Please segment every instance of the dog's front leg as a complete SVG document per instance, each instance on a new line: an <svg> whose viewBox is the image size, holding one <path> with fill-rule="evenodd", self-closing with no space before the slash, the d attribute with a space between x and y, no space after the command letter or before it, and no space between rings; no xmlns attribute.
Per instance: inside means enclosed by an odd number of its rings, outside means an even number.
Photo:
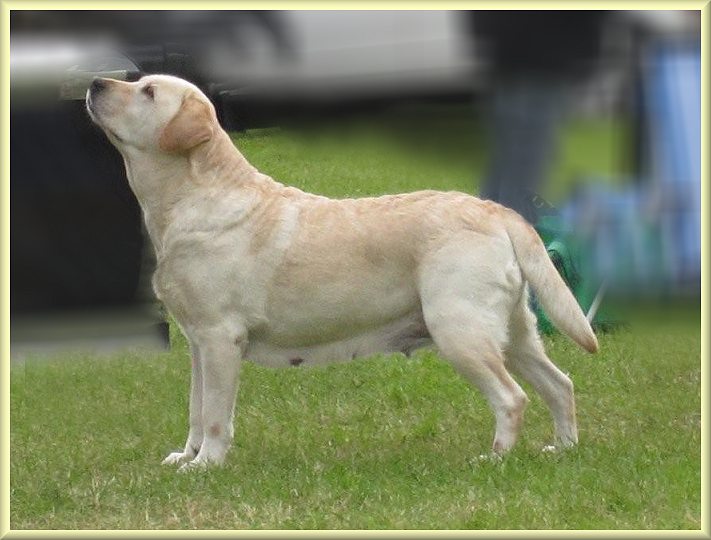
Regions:
<svg viewBox="0 0 711 540"><path fill-rule="evenodd" d="M163 461L163 464L173 464L182 463L194 459L200 450L203 438L202 413L202 395L203 389L202 368L199 350L196 345L191 344L192 360L192 367L190 397L189 410L189 434L183 451L170 453Z"/></svg>
<svg viewBox="0 0 711 540"><path fill-rule="evenodd" d="M202 389L202 405L201 416L202 440L197 455L179 469L183 472L196 467L222 464L232 441L234 430L232 423L240 368L242 359L243 345L246 341L242 334L238 337L220 332L214 333L210 332L199 342Z"/></svg>

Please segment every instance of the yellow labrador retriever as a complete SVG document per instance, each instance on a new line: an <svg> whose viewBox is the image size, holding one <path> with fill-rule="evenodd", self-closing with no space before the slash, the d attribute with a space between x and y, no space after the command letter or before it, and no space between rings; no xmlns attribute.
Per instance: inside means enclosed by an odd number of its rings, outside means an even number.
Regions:
<svg viewBox="0 0 711 540"><path fill-rule="evenodd" d="M124 157L128 180L140 204L158 260L153 282L157 296L167 306L189 341L193 358L187 443L182 451L169 454L164 463L183 463L182 470L202 465L222 463L232 440L234 406L241 361L247 359L273 367L320 364L394 351L407 353L433 341L445 359L485 395L496 417L493 452L502 454L515 444L528 398L508 370L527 380L551 408L558 443L566 447L578 442L572 381L547 358L536 330L535 318L528 306L527 283L531 285L555 325L589 352L597 351L597 339L574 298L554 268L538 235L518 214L499 205L461 193L429 191L379 197L335 200L282 185L250 165L218 124L212 104L194 85L177 78L155 74L131 83L97 78L87 93L86 106L92 117Z"/></svg>

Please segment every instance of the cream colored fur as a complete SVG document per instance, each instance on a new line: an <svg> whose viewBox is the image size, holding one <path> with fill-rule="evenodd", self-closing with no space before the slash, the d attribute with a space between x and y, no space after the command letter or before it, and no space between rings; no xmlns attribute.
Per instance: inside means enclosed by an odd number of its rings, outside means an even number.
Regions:
<svg viewBox="0 0 711 540"><path fill-rule="evenodd" d="M589 352L597 350L597 340L575 300L553 266L536 232L515 211L461 193L428 191L371 198L331 199L282 185L251 166L220 127L211 104L199 90L188 82L168 76L149 76L133 83L102 80L104 88L87 93L87 110L124 157L129 182L140 204L158 258L153 288L188 338L193 356L189 433L184 449L169 455L164 463L184 463L182 469L223 462L232 438L234 405L240 366L243 359L274 367L305 366L347 360L380 352L406 352L433 342L452 365L487 397L497 420L493 451L503 453L515 443L528 398L508 370L528 380L551 408L559 444L566 446L578 442L572 382L545 355L527 300L527 282L532 286L555 324Z"/></svg>

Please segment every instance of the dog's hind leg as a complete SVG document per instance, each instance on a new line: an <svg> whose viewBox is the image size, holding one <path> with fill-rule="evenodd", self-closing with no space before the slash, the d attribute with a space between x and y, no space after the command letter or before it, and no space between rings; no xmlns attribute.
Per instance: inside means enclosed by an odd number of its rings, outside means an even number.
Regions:
<svg viewBox="0 0 711 540"><path fill-rule="evenodd" d="M476 321L461 313L453 312L451 322L442 321L428 326L434 341L444 358L448 360L460 374L483 393L495 415L496 427L492 448L495 453L501 454L509 450L516 442L523 420L523 414L529 398L505 369L503 356L496 345L476 325Z"/></svg>
<svg viewBox="0 0 711 540"><path fill-rule="evenodd" d="M194 459L198 453L201 447L203 439L202 410L202 394L203 390L202 367L199 348L191 341L190 346L192 358L191 383L189 409L189 431L186 443L182 452L174 452L170 454L163 460L163 464L175 464L180 463Z"/></svg>
<svg viewBox="0 0 711 540"><path fill-rule="evenodd" d="M484 394L495 416L496 426L493 449L496 454L504 453L515 444L523 420L523 414L528 401L526 394L506 370L502 348L507 340L507 326L508 318L522 287L520 272L513 262L513 254L506 250L506 243L475 236L465 242L453 242L439 250L422 268L420 278L420 294L424 319L429 332L436 346L457 371ZM476 252L470 248L471 244L477 246Z"/></svg>
<svg viewBox="0 0 711 540"><path fill-rule="evenodd" d="M547 404L553 417L557 442L563 446L573 446L578 442L573 384L569 377L554 365L547 356L536 328L536 319L527 304L527 295L523 295L518 305L514 308L510 321L509 342L505 351L508 367L515 373L531 384Z"/></svg>
<svg viewBox="0 0 711 540"><path fill-rule="evenodd" d="M480 306L475 307L469 299L442 296L436 301L423 302L423 312L427 326L435 344L444 358L452 364L456 371L483 393L495 415L496 429L492 448L495 453L502 454L511 448L516 441L523 419L523 415L528 399L524 392L507 371L497 335L501 335L505 324L499 325L496 320L489 317L489 312Z"/></svg>

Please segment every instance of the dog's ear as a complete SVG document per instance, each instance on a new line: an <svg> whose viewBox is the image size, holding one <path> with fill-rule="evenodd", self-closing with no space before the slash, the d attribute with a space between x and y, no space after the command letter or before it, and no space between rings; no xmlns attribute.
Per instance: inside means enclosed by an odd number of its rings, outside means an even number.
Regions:
<svg viewBox="0 0 711 540"><path fill-rule="evenodd" d="M214 130L213 119L209 105L190 93L184 100L178 112L170 121L164 129L160 137L159 146L161 150L171 153L185 153L199 144L211 140Z"/></svg>

